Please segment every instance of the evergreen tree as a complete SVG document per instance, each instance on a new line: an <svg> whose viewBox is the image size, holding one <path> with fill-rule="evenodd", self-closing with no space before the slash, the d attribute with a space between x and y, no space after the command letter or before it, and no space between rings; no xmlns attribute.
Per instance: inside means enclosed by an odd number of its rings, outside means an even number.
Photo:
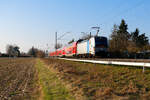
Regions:
<svg viewBox="0 0 150 100"><path fill-rule="evenodd" d="M130 35L128 31L126 30L128 30L128 26L125 21L126 20L122 20L120 25L119 28L118 32L117 33L117 38L118 40L117 41L119 46L119 50L120 52L124 52L127 51L128 41L130 37Z"/></svg>
<svg viewBox="0 0 150 100"><path fill-rule="evenodd" d="M144 50L144 47L150 44L149 43L148 37L145 36L145 33L144 33L140 35L139 36L140 33L138 32L140 32L138 28L137 27L135 31L131 33L131 38L132 42L134 42L138 48L141 48L139 49Z"/></svg>
<svg viewBox="0 0 150 100"><path fill-rule="evenodd" d="M136 30L133 32L131 32L131 40L136 44L137 44L139 35L139 29L137 27Z"/></svg>
<svg viewBox="0 0 150 100"><path fill-rule="evenodd" d="M126 30L128 30L128 26L125 21L126 20L122 20L120 25L119 26L115 25L114 26L111 36L110 43L110 48L109 48L111 52L120 52L121 53L127 51L127 47L130 35L128 31Z"/></svg>
<svg viewBox="0 0 150 100"><path fill-rule="evenodd" d="M137 44L138 47L143 48L143 46L150 44L149 43L148 37L145 36L145 33L144 33L140 35L139 35L138 39Z"/></svg>

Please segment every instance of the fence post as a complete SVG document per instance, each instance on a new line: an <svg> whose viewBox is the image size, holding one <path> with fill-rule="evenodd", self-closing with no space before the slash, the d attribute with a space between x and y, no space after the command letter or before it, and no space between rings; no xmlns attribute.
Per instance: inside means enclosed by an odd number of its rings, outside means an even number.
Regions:
<svg viewBox="0 0 150 100"><path fill-rule="evenodd" d="M143 66L143 74L145 71L145 66Z"/></svg>
<svg viewBox="0 0 150 100"><path fill-rule="evenodd" d="M145 64L144 62L143 69L143 74L145 71Z"/></svg>

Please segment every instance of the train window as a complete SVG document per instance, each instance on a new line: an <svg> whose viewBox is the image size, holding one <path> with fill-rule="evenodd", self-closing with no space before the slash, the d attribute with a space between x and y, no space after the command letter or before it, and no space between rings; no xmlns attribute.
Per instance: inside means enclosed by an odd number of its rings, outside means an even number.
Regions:
<svg viewBox="0 0 150 100"><path fill-rule="evenodd" d="M107 40L107 38L105 37L95 37L95 41L96 41L100 42L98 41L102 42L106 42Z"/></svg>
<svg viewBox="0 0 150 100"><path fill-rule="evenodd" d="M106 47L107 47L107 38L105 37L95 37L95 45L98 46L102 45Z"/></svg>

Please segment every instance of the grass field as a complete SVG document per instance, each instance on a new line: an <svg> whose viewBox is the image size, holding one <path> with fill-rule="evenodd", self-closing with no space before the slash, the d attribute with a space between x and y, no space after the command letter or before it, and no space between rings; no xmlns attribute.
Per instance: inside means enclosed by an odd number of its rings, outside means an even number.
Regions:
<svg viewBox="0 0 150 100"><path fill-rule="evenodd" d="M46 59L24 58L1 58L0 61L0 100L150 100L150 69L146 69L144 74L141 68L117 66L103 65L94 64L68 61L53 59Z"/></svg>

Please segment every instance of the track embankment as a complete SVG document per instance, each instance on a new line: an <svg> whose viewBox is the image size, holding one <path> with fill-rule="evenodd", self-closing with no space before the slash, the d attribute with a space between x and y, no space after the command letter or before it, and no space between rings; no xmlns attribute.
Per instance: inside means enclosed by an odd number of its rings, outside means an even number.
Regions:
<svg viewBox="0 0 150 100"><path fill-rule="evenodd" d="M122 67L116 66L118 67L107 65L102 65L86 63L78 62L67 61L63 60L53 59L42 59L43 62L48 66L50 70L56 73L58 78L69 88L71 93L75 96L77 100L126 100L135 100L140 99L149 100L150 98L150 70L148 69L143 73L142 69L138 68L126 67Z"/></svg>

